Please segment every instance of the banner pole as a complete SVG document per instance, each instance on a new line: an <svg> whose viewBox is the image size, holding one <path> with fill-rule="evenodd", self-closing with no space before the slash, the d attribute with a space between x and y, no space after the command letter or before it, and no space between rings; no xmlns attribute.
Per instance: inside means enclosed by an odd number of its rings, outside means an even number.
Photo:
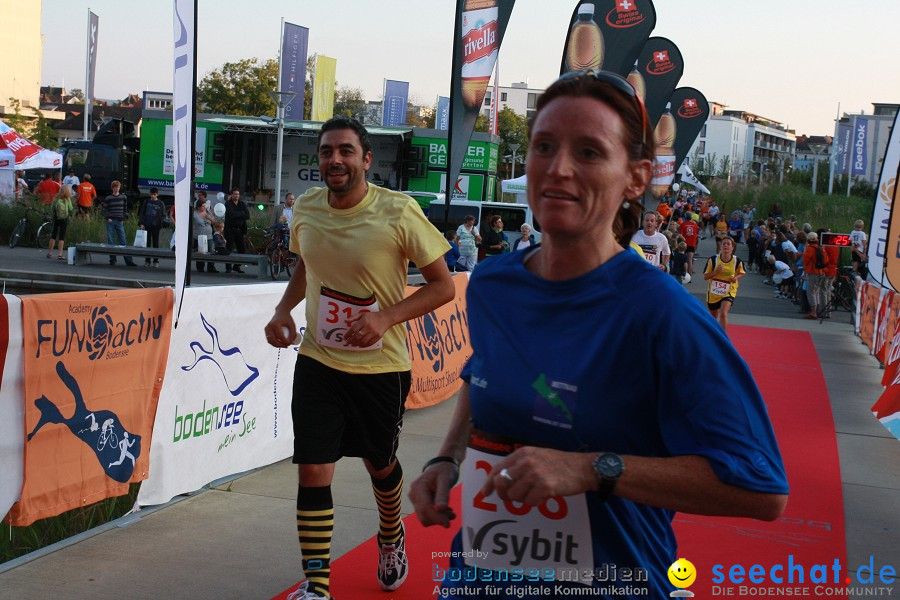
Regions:
<svg viewBox="0 0 900 600"><path fill-rule="evenodd" d="M832 148L829 167L829 174L828 195L833 195L833 183L835 171L835 166L837 155L838 133L840 117L840 101L838 105L834 128L833 137Z"/></svg>
<svg viewBox="0 0 900 600"><path fill-rule="evenodd" d="M89 96L90 86L89 88L90 72L90 47L91 11L88 7L87 24L86 51L85 74L84 99L83 121L83 140L88 141L88 125L91 100Z"/></svg>
<svg viewBox="0 0 900 600"><path fill-rule="evenodd" d="M851 183L853 172L853 162L852 157L848 162L848 171L847 176L848 176L846 193L846 197L849 198L850 194ZM853 115L852 119L851 132L851 140L855 139L856 132L857 115ZM851 142L851 148L853 147L853 143Z"/></svg>

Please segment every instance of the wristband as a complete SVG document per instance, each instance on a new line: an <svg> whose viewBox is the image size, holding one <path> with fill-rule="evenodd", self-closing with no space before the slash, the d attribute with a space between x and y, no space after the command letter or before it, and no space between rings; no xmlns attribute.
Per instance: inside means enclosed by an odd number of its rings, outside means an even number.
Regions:
<svg viewBox="0 0 900 600"><path fill-rule="evenodd" d="M458 469L461 463L454 457L444 455L446 456L438 456L433 458L426 462L422 469L422 473L423 472L433 465L446 462L451 463Z"/></svg>

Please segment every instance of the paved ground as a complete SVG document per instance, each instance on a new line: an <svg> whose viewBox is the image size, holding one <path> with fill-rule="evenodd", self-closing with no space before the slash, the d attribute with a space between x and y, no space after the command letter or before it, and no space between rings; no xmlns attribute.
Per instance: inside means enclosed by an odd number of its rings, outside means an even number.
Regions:
<svg viewBox="0 0 900 600"><path fill-rule="evenodd" d="M296 469L283 461L150 511L146 510L84 535L71 542L0 566L0 599L62 598L98 600L128 598L270 598L299 579L299 560L294 525ZM881 369L853 333L848 312L839 312L823 323L801 320L793 303L772 298L772 289L757 275L746 276L732 314L732 323L809 331L825 373L840 451L849 566L865 564L871 554L897 567L900 540L900 445L874 418L869 409L880 393ZM0 278L23 281L76 275L94 279L93 285L109 284L112 277L146 286L171 284L174 280L172 264L156 269L98 266L73 267L45 259L34 249L0 249ZM337 526L334 548L337 557L373 535L378 520L367 475L359 461L343 461L338 465L334 487ZM435 407L408 412L399 454L407 474L416 474L438 448L455 403L452 399ZM201 275L195 278L195 285L257 283L252 275ZM699 279L687 287L699 296L704 287ZM710 255L711 242L702 242L700 254ZM404 500L403 514L411 513L411 506Z"/></svg>

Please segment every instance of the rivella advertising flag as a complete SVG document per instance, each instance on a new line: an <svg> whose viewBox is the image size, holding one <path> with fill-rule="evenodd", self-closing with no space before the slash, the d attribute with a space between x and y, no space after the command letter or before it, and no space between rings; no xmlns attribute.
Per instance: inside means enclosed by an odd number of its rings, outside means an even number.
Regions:
<svg viewBox="0 0 900 600"><path fill-rule="evenodd" d="M315 74L313 85L311 120L316 121L326 121L333 117L335 87L336 81L336 59L320 55L316 55Z"/></svg>
<svg viewBox="0 0 900 600"><path fill-rule="evenodd" d="M594 0L578 2L571 18L569 32L566 39L560 73L595 68L612 72L624 77L630 72L656 22L656 12L651 0Z"/></svg>
<svg viewBox="0 0 900 600"><path fill-rule="evenodd" d="M382 125L396 127L405 125L408 100L409 83L407 82L386 79L384 84Z"/></svg>
<svg viewBox="0 0 900 600"><path fill-rule="evenodd" d="M671 184L678 169L709 115L709 105L704 95L693 87L682 87L674 91L655 129L656 157L654 162L650 190L655 198L661 198Z"/></svg>
<svg viewBox="0 0 900 600"><path fill-rule="evenodd" d="M854 121L850 156L851 154L852 175L866 175L868 165L867 153L869 122L868 117L856 116Z"/></svg>
<svg viewBox="0 0 900 600"><path fill-rule="evenodd" d="M450 121L448 129L448 174L444 191L449 198L458 178L476 120L481 110L486 91L515 1L511 0L457 0L452 61L450 104ZM446 204L445 211L449 211L450 203Z"/></svg>
<svg viewBox="0 0 900 600"><path fill-rule="evenodd" d="M304 110L304 96L309 29L289 22L284 22L280 69L280 92L294 92L295 95L290 102L286 104L283 117L287 120L303 120Z"/></svg>
<svg viewBox="0 0 900 600"><path fill-rule="evenodd" d="M877 189L868 242L868 279L894 290L900 289L900 211L897 207L900 171L900 132L898 132L898 117L895 116L882 165L882 169Z"/></svg>
<svg viewBox="0 0 900 600"><path fill-rule="evenodd" d="M117 290L39 295L23 298L25 430L25 470L21 499L10 511L11 524L20 526L107 498L127 494L130 483L142 481L148 475L150 439L169 348L173 296L170 288L139 290Z"/></svg>
<svg viewBox="0 0 900 600"><path fill-rule="evenodd" d="M626 78L636 90L644 102L650 123L655 127L664 111L666 105L683 73L684 65L681 53L675 44L666 38L660 37L651 37L646 42L632 70Z"/></svg>

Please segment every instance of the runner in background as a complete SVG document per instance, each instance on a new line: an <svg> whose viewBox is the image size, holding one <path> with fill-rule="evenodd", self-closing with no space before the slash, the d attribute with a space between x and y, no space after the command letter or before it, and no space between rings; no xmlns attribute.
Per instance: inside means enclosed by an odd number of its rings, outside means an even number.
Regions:
<svg viewBox="0 0 900 600"><path fill-rule="evenodd" d="M687 262L686 268L689 275L693 276L693 261L698 241L698 236L700 232L700 228L698 224L693 218L694 214L689 210L685 212L685 218L679 229L679 233L685 238Z"/></svg>
<svg viewBox="0 0 900 600"><path fill-rule="evenodd" d="M663 234L657 231L658 226L661 219L658 213L651 211L647 211L643 217L643 229L636 232L632 237L631 241L637 244L641 248L644 253L645 259L653 265L665 271L671 252L668 241Z"/></svg>
<svg viewBox="0 0 900 600"><path fill-rule="evenodd" d="M723 329L727 328L728 314L732 306L738 290L739 281L745 273L742 261L734 255L734 240L726 236L721 241L719 254L708 259L703 278L708 282L707 305L711 314L719 322Z"/></svg>

